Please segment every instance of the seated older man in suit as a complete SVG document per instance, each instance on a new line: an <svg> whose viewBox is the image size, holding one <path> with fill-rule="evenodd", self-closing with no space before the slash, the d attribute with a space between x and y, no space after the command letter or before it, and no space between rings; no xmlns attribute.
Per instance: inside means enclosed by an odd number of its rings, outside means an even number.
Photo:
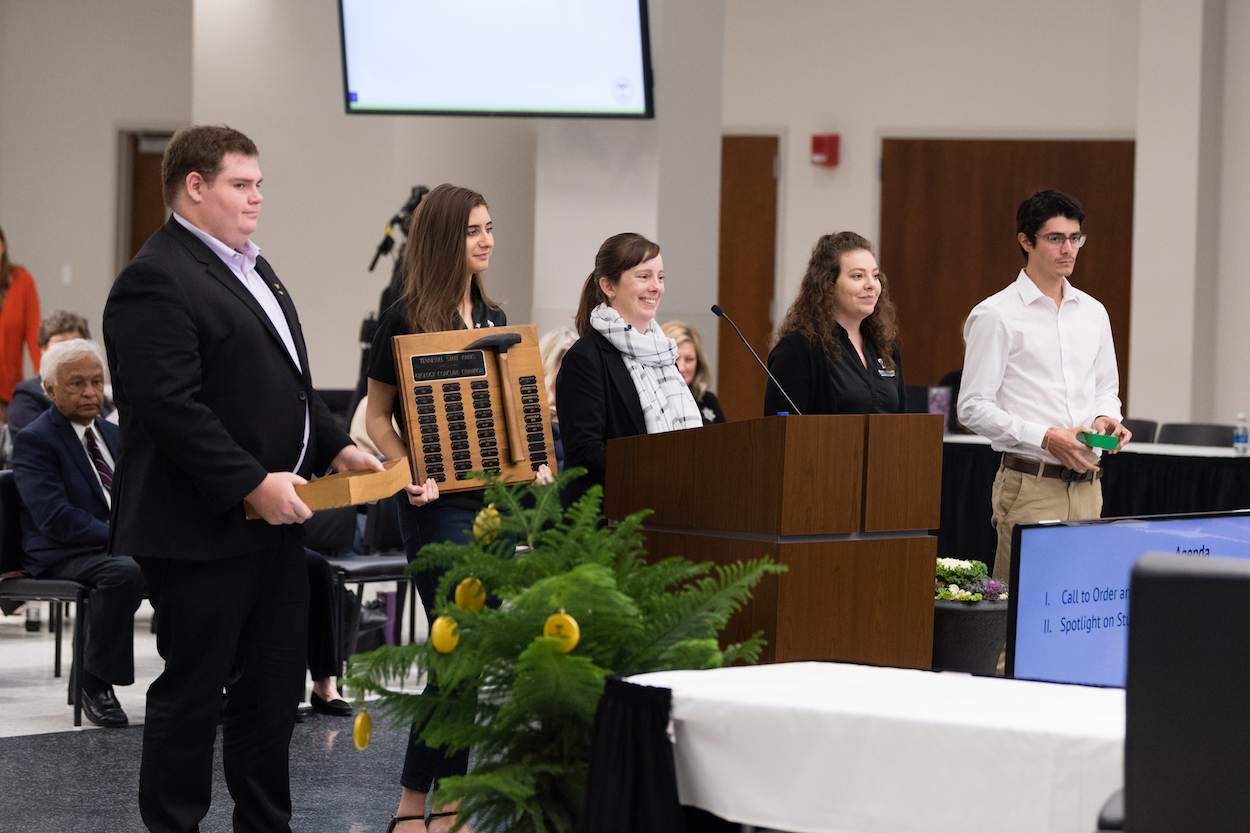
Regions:
<svg viewBox="0 0 1250 833"><path fill-rule="evenodd" d="M24 568L37 578L71 579L91 586L82 676L83 711L91 722L104 727L123 727L129 723L111 687L134 683L133 616L143 598L144 584L141 570L134 559L107 554L112 477L119 446L119 428L98 417L103 403L104 358L98 345L80 338L54 344L45 352L41 368L44 387L53 405L14 437L13 468L20 499Z"/></svg>

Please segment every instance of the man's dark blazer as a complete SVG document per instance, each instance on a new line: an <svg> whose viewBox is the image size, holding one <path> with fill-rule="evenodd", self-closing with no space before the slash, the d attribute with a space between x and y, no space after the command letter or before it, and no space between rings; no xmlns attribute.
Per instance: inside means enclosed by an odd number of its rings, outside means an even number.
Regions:
<svg viewBox="0 0 1250 833"><path fill-rule="evenodd" d="M52 402L47 396L42 386L41 376L38 375L15 384L14 394L7 411L7 420L11 431L15 433L21 431L52 406Z"/></svg>
<svg viewBox="0 0 1250 833"><path fill-rule="evenodd" d="M592 485L605 483L607 439L646 434L644 415L636 387L620 353L599 333L592 329L570 347L563 359L556 383L556 400L566 468L585 467L588 474L567 489L563 498L567 504L576 500Z"/></svg>
<svg viewBox="0 0 1250 833"><path fill-rule="evenodd" d="M93 466L71 422L54 407L47 410L14 437L13 463L15 483L19 494L24 568L36 577L49 566L69 557L105 553L108 542L109 507ZM114 460L119 457L120 435L118 427L98 417L94 423Z"/></svg>
<svg viewBox="0 0 1250 833"><path fill-rule="evenodd" d="M104 333L115 399L120 411L123 448L114 481L110 552L124 556L212 560L279 547L282 530L261 520L246 521L242 501L270 472L291 471L299 457L307 404L310 420L309 448L298 475L323 474L336 454L351 442L313 388L303 334L290 296L265 260L258 257L256 269L274 293L287 319L300 364L295 365L266 313L245 286L203 242L172 218L148 240L114 284L104 311Z"/></svg>

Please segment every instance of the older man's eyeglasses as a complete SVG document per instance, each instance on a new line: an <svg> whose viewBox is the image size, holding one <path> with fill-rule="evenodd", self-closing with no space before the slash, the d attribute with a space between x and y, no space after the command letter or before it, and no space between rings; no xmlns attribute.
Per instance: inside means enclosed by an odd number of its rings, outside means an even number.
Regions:
<svg viewBox="0 0 1250 833"><path fill-rule="evenodd" d="M1088 235L1084 233L1073 234L1069 236L1058 233L1042 235L1037 236L1039 240L1043 240L1050 246L1054 248L1059 248L1063 245L1065 241L1071 243L1073 248L1081 248L1086 241Z"/></svg>

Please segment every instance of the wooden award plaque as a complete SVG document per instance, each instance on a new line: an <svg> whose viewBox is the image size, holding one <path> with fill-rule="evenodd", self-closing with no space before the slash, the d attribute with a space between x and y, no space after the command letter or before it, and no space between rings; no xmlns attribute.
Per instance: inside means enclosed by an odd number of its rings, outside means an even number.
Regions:
<svg viewBox="0 0 1250 833"><path fill-rule="evenodd" d="M512 482L533 481L541 464L555 465L550 415L536 329L531 325L519 327L483 328L397 336L392 342L413 482L420 484L433 477L442 493L482 488L482 480L466 478L470 471L496 471Z"/></svg>

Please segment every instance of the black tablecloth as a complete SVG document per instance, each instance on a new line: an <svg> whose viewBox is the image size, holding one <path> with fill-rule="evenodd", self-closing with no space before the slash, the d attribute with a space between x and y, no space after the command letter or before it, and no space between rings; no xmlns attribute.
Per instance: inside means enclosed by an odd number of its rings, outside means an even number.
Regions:
<svg viewBox="0 0 1250 833"><path fill-rule="evenodd" d="M606 681L605 690L596 711L584 810L579 829L585 833L735 833L741 828L701 809L679 805L672 745L667 734L672 694L669 689L636 685L612 676Z"/></svg>
<svg viewBox="0 0 1250 833"><path fill-rule="evenodd" d="M1250 458L1195 457L1129 453L1103 456L1103 518L1250 508ZM983 444L945 443L943 453L941 529L938 535L938 556L982 560L992 569L997 538L990 524L990 491L1002 455Z"/></svg>

